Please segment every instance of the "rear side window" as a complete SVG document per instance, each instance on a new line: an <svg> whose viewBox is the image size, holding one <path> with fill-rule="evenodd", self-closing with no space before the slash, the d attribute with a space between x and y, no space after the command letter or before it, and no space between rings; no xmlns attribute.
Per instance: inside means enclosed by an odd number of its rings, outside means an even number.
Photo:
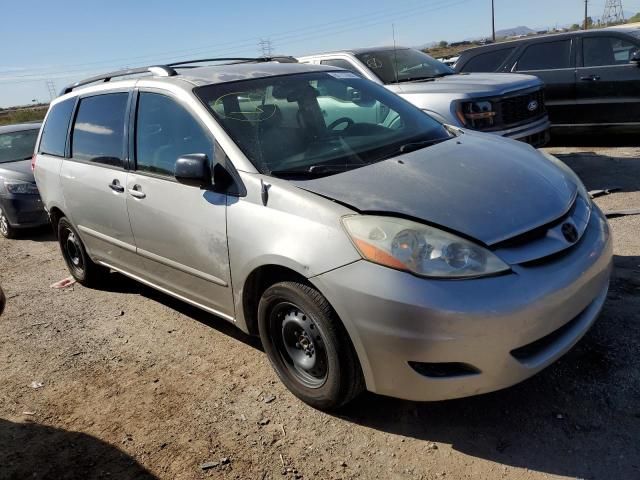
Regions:
<svg viewBox="0 0 640 480"><path fill-rule="evenodd" d="M503 49L480 54L472 58L462 67L461 71L466 72L493 72L497 71L507 58L515 49L515 47Z"/></svg>
<svg viewBox="0 0 640 480"><path fill-rule="evenodd" d="M346 69L358 74L361 74L357 70L354 65L352 65L349 61L342 59L329 59L327 60L322 60L320 63L323 65L327 65Z"/></svg>
<svg viewBox="0 0 640 480"><path fill-rule="evenodd" d="M567 68L571 67L571 40L563 40L561 41L549 42L530 45L525 50L519 60L517 66L517 71L544 70Z"/></svg>
<svg viewBox="0 0 640 480"><path fill-rule="evenodd" d="M616 37L585 37L583 40L583 49L584 67L590 67L620 65L624 65L629 64L634 53L639 50L637 46L626 40Z"/></svg>
<svg viewBox="0 0 640 480"><path fill-rule="evenodd" d="M94 96L81 99L76 117L72 135L72 157L75 159L119 167L123 167L123 146L125 123L125 118L129 93L114 93Z"/></svg>
<svg viewBox="0 0 640 480"><path fill-rule="evenodd" d="M72 98L56 104L51 108L44 126L40 144L39 153L63 157L65 153L66 142L69 124L76 98Z"/></svg>
<svg viewBox="0 0 640 480"><path fill-rule="evenodd" d="M209 137L200 125L187 110L170 98L161 94L142 92L139 97L137 115L136 142L136 160L137 170L174 177L175 164L179 156L188 154L205 153L211 158L213 150L213 145Z"/></svg>

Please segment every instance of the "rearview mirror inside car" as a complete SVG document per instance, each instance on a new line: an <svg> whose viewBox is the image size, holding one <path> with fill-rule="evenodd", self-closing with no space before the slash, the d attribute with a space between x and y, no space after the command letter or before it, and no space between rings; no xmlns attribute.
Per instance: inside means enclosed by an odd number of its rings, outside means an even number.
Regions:
<svg viewBox="0 0 640 480"><path fill-rule="evenodd" d="M213 185L211 170L207 154L188 154L178 158L175 165L174 175L177 181L180 183L205 189L211 188Z"/></svg>

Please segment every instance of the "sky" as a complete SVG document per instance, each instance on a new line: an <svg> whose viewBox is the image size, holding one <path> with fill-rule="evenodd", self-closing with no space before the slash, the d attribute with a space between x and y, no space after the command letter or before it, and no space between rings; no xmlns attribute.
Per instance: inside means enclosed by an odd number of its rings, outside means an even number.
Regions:
<svg viewBox="0 0 640 480"><path fill-rule="evenodd" d="M124 68L200 58L226 56L256 56L262 53L258 44L262 38L271 41L275 53L293 56L335 49L387 45L393 42L393 23L398 45L415 46L441 40L454 41L472 37L491 36L491 0L323 0L319 2L300 0L255 0L233 1L198 0L22 0L18 2L4 0L0 22L0 107L29 104L33 101L50 101L50 89L56 94L67 84L99 73ZM584 0L496 0L496 30L524 25L532 29L577 23L583 16ZM589 0L591 15L602 16L605 0ZM640 12L640 0L622 0L626 12Z"/></svg>

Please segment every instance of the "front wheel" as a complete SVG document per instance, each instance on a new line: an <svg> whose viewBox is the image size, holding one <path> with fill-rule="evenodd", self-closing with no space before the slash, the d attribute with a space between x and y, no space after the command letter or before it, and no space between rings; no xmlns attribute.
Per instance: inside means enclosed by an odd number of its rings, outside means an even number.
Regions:
<svg viewBox="0 0 640 480"><path fill-rule="evenodd" d="M3 209L0 206L0 235L6 238L11 239L16 237L16 229L11 226L7 217Z"/></svg>
<svg viewBox="0 0 640 480"><path fill-rule="evenodd" d="M282 282L269 287L264 293L259 303L258 314L260 336L266 353L277 374L288 389L299 398L313 407L325 410L338 408L356 397L364 388L364 382L357 356L346 331L327 300L311 286L296 282Z"/></svg>
<svg viewBox="0 0 640 480"><path fill-rule="evenodd" d="M106 268L93 262L88 255L84 246L76 230L66 218L61 218L58 224L58 239L63 257L71 274L77 282L88 287L96 287L100 285L108 272Z"/></svg>

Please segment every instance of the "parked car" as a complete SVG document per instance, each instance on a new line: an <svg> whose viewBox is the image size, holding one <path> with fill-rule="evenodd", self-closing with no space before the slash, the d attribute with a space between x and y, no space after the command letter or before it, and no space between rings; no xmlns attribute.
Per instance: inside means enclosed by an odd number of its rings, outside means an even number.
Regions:
<svg viewBox="0 0 640 480"><path fill-rule="evenodd" d="M22 228L42 226L48 224L48 217L42 203L31 169L31 163L38 134L40 127L40 123L25 123L0 127L0 234L7 238L14 238Z"/></svg>
<svg viewBox="0 0 640 480"><path fill-rule="evenodd" d="M468 73L485 72L510 72L536 75L546 83L546 100L552 127L584 127L607 126L631 128L640 126L640 29L620 28L582 31L535 37L520 41L507 42L471 49L463 52L456 65L456 71Z"/></svg>
<svg viewBox="0 0 640 480"><path fill-rule="evenodd" d="M545 107L543 83L531 76L482 74L466 75L456 75L454 70L417 49L387 47L381 48L347 50L303 57L299 58L299 62L334 66L347 69L386 87L401 96L443 123L522 140L535 146L541 146L548 142L549 122Z"/></svg>
<svg viewBox="0 0 640 480"><path fill-rule="evenodd" d="M198 67L193 61L185 71L174 65L150 67L151 76L127 79L126 74L147 72L145 68L100 76L98 85L81 82L53 102L43 125L34 172L71 274L83 285L99 285L109 268L216 315L261 338L265 351L282 382L299 398L324 410L344 405L363 389L411 400L439 400L477 394L507 387L536 373L568 351L595 321L606 297L612 260L612 243L606 221L575 174L560 161L529 146L498 137L445 126L384 87L346 70L325 66L267 62ZM338 92L359 92L346 100Z"/></svg>

